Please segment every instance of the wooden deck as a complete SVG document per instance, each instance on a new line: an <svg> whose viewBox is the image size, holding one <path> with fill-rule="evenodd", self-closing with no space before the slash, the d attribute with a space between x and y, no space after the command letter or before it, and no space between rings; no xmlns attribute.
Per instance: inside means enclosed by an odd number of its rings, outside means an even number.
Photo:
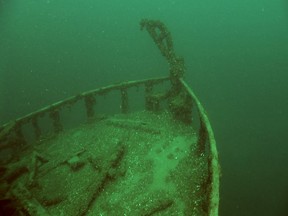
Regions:
<svg viewBox="0 0 288 216"><path fill-rule="evenodd" d="M25 170L13 182L11 192L22 205L30 209L30 213L52 215L161 215L205 215L203 208L210 199L202 189L208 174L207 158L203 154L199 154L197 150L197 137L192 127L173 119L169 112L163 111L156 114L148 111L136 112L138 113L122 114L107 117L103 116L98 121L83 125L77 128L69 130L52 137L43 139L32 147L23 151L23 155L19 161L10 165L5 175L10 175L20 169ZM26 196L21 195L25 190Z"/></svg>

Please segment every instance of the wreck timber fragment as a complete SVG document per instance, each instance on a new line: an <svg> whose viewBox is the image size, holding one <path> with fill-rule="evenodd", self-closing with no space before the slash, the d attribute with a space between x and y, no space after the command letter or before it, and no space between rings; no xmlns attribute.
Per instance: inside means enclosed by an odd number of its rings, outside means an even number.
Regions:
<svg viewBox="0 0 288 216"><path fill-rule="evenodd" d="M25 187L23 184L19 183L14 186L11 191L12 196L16 199L20 206L24 211L28 213L28 215L34 215L45 216L49 216L48 212L45 209L33 196Z"/></svg>

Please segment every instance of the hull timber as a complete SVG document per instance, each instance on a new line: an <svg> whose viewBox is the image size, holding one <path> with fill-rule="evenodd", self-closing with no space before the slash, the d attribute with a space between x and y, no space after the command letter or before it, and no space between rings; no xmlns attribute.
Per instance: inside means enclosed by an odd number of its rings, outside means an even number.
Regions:
<svg viewBox="0 0 288 216"><path fill-rule="evenodd" d="M212 128L204 109L198 99L182 77L182 61L167 51L171 51L172 43L165 43L167 47L163 47L159 38L154 28L166 31L162 23L144 20L140 25L147 28L162 53L172 65L169 77L125 82L108 86L83 93L51 105L8 123L0 127L0 179L1 211L8 214L23 215L166 215L205 215L214 216L218 215L219 195L219 169L217 148Z"/></svg>

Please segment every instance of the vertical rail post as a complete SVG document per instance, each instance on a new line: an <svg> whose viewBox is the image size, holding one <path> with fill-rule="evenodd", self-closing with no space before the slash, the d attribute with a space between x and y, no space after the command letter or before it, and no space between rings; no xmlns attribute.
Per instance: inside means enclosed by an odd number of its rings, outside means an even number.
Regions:
<svg viewBox="0 0 288 216"><path fill-rule="evenodd" d="M152 95L153 87L153 86L151 82L147 82L146 84L145 82L145 107L147 111L149 111L153 110L153 104L151 96Z"/></svg>
<svg viewBox="0 0 288 216"><path fill-rule="evenodd" d="M53 122L54 132L57 134L63 130L63 127L60 120L60 114L58 110L52 110L50 113L50 118L51 118Z"/></svg>
<svg viewBox="0 0 288 216"><path fill-rule="evenodd" d="M128 113L128 95L127 90L126 88L122 88L121 91L121 106L120 106L122 114L123 113Z"/></svg>
<svg viewBox="0 0 288 216"><path fill-rule="evenodd" d="M31 123L32 123L33 128L36 140L39 140L41 135L41 130L38 123L38 117L36 116L35 115L32 119Z"/></svg>
<svg viewBox="0 0 288 216"><path fill-rule="evenodd" d="M94 111L94 106L96 102L96 100L94 96L92 95L87 95L84 100L85 100L86 113L87 115L88 121L92 120L94 116L95 112Z"/></svg>
<svg viewBox="0 0 288 216"><path fill-rule="evenodd" d="M26 142L22 129L22 124L20 123L16 123L14 130L15 132L16 137L16 141L17 143L21 143L22 145L26 144Z"/></svg>

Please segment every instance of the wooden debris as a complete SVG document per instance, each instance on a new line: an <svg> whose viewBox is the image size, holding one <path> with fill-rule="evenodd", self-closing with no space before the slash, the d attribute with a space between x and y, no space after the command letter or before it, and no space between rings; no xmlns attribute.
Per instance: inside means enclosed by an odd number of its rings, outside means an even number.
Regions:
<svg viewBox="0 0 288 216"><path fill-rule="evenodd" d="M34 151L32 156L32 160L29 178L28 183L29 186L35 186L36 182L35 181L37 175L39 171L39 167L43 164L48 162L48 159L47 159L42 155L39 153L35 151Z"/></svg>
<svg viewBox="0 0 288 216"><path fill-rule="evenodd" d="M26 173L30 172L29 171L27 167L25 166L18 166L18 167L11 169L13 170L8 171L7 175L5 177L5 181L6 179L7 183L11 184L12 183Z"/></svg>
<svg viewBox="0 0 288 216"><path fill-rule="evenodd" d="M121 128L126 129L139 131L151 134L161 134L161 130L157 129L159 128L151 127L147 122L141 121L137 121L122 119L107 119L107 121L106 121L108 125L112 125L112 126Z"/></svg>
<svg viewBox="0 0 288 216"><path fill-rule="evenodd" d="M74 156L68 160L67 161L68 164L72 171L77 171L85 165L84 161L82 159L82 162L78 155L76 155Z"/></svg>
<svg viewBox="0 0 288 216"><path fill-rule="evenodd" d="M78 151L79 152L74 153L68 157L65 158L59 161L52 161L47 163L47 167L44 168L46 169L41 170L41 173L39 170L39 175L43 176L60 166L63 165L67 165L69 160L74 157L77 156L78 156L78 157L86 151L86 149L82 149Z"/></svg>
<svg viewBox="0 0 288 216"><path fill-rule="evenodd" d="M146 216L150 216L159 213L163 212L167 209L173 205L173 200L171 199L166 199L162 200L154 201L151 205L145 206L145 209L143 209L143 214L140 215Z"/></svg>
<svg viewBox="0 0 288 216"><path fill-rule="evenodd" d="M22 184L19 183L12 188L11 193L13 197L19 204L21 208L22 209L30 215L36 215L47 216L49 215L47 211L43 207Z"/></svg>
<svg viewBox="0 0 288 216"><path fill-rule="evenodd" d="M119 176L123 175L123 170L119 169L119 167L124 156L126 150L124 145L120 143L117 149L114 154L112 154L110 159L107 164L103 167L102 172L100 172L96 179L93 179L93 180L86 190L88 194L87 202L83 204L83 199L79 200L80 203L78 209L78 214L76 215L80 215L82 216L86 215L88 211L99 196L105 189L106 185L111 181L112 181L116 180Z"/></svg>

